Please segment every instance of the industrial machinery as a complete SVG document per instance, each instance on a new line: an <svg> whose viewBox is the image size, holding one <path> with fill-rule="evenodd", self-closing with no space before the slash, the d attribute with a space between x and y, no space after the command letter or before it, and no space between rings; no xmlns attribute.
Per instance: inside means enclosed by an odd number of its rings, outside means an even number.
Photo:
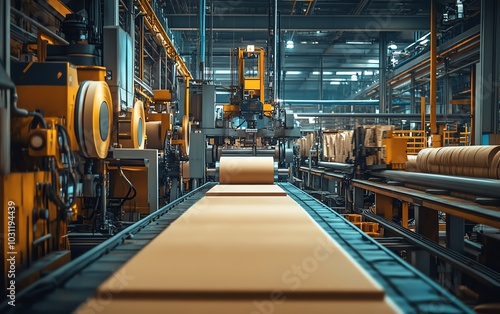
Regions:
<svg viewBox="0 0 500 314"><path fill-rule="evenodd" d="M38 2L24 2L10 13L14 32L19 32L11 45L20 52L6 73L0 73L0 88L9 90L11 165L0 177L1 202L9 206L2 216L1 232L10 235L2 244L4 252L16 252L14 262L3 259L1 266L6 275L15 264L15 287L21 291L17 296L20 311L100 311L130 310L131 301L153 311L187 309L195 300L205 308L220 312L231 306L236 310L268 312L279 308L285 311L325 310L397 312L469 312L468 307L371 238L396 235L404 240L386 239L395 253L417 265L426 275L437 278L451 289L473 291L479 302L495 300L500 283L497 265L488 265L450 252L450 248L460 250L461 243L447 239L456 234L460 240L464 219L499 227L497 196L500 155L489 151L483 169L465 166L459 174L439 162L451 159L450 155L421 154L419 172L444 171L440 175L406 172L409 139L389 126L362 126L354 130L321 132L294 143L301 136L292 111L282 106L275 94L276 72L265 68L265 49L251 45L234 49L231 54L232 86L221 87L194 80L179 56L157 3L144 0L69 1L71 8L53 7L60 14L53 26L30 28L37 23L26 13L37 9ZM332 191L342 198L332 210L290 184L321 191L318 198L327 204L324 195ZM437 244L437 212L446 212L447 249ZM485 254L495 255L496 238L485 235L480 241ZM495 178L485 183L449 176L474 174ZM348 214L361 215L365 221L346 222L337 212L340 206ZM221 102L217 96L221 89L229 92L229 100ZM109 307L101 301L111 293L115 301ZM333 253L327 258L317 255L320 248ZM407 230L411 217L415 219L415 232ZM466 153L475 164L479 151ZM434 133L433 143L447 143ZM368 226L366 235L354 226ZM436 256L440 263L432 263L428 255ZM420 287L423 293L414 294L413 287ZM449 269L461 270L457 277ZM8 288L11 276L2 283ZM288 302L283 305L278 291ZM459 201L472 205L471 211Z"/></svg>
<svg viewBox="0 0 500 314"><path fill-rule="evenodd" d="M396 313L425 312L468 313L473 312L445 290L425 277L330 209L289 183L273 183L273 157L222 157L221 162L221 184L209 182L190 192L93 249L63 268L41 280L17 297L16 310L48 312L69 311L80 313L94 312L109 313L143 310L154 313L167 311L191 313L210 312L267 312L271 311L328 313L332 310L343 313L359 312ZM251 176L256 169L262 174L257 177ZM54 302L64 290L65 297ZM414 293L415 286L419 288L419 293ZM112 294L114 300L105 299ZM248 184L233 184L241 181Z"/></svg>
<svg viewBox="0 0 500 314"><path fill-rule="evenodd" d="M365 125L352 130L334 130L308 134L298 141L301 163L299 177L303 185L311 194L349 219L354 215L363 219L352 223L362 227L367 223L375 224L379 227L376 231L366 229L372 237L384 236L378 240L391 248L425 273L464 298L470 298L476 303L497 302L500 289L500 269L497 264L485 261L491 260L500 225L498 193L500 187L499 174L500 146L455 146L426 148L425 141L414 141L415 134L420 137L419 131L395 131L394 126L380 125ZM414 245L415 249L403 248L405 244Z"/></svg>
<svg viewBox="0 0 500 314"><path fill-rule="evenodd" d="M261 120L265 117L273 118L274 105L266 103L264 95L265 78L264 74L265 70L264 48L250 45L245 48L238 48L233 50L231 58L232 62L231 67L237 69L237 72L232 71L233 81L231 88L230 104L224 106L223 110L225 119L231 122L231 118L238 117L244 119L237 128L246 123L248 129L257 129L257 120Z"/></svg>
<svg viewBox="0 0 500 314"><path fill-rule="evenodd" d="M300 131L295 125L293 111L282 108L278 102L266 101L270 96L266 94L266 84L265 55L263 48L250 45L244 48L235 48L231 54L231 76L233 83L229 88L230 92L229 103L217 103L217 96L221 91L219 87L203 83L190 85L190 118L192 122L192 130L190 138L191 145L198 147L205 147L205 151L191 151L189 158L189 177L194 187L208 180L215 180L214 174L218 162L222 156L274 156L276 167L282 169L280 177L284 180L289 180L292 176L284 174L292 172L283 170L293 168L293 140L300 136Z"/></svg>
<svg viewBox="0 0 500 314"><path fill-rule="evenodd" d="M16 288L20 290L133 223L155 211L169 198L164 195L180 187L171 183L170 178L176 178L176 166L189 157L189 112L179 114L170 108L170 104L179 102L177 98L164 96L181 93L176 81L183 81L188 86L191 75L185 66L154 8L148 1L123 3L96 1L71 2L69 7L34 2L24 3L9 14L14 35L10 49L19 55L2 77L10 94L10 131L3 135L10 141L10 168L0 178L1 201L13 210L3 213L1 231L5 234L15 229L15 242L2 241L2 250L16 252L15 264L2 259L1 269L6 275L14 264ZM136 55L153 48L144 46L145 36L153 39L154 48L165 52L158 57L160 72L156 74L156 84L152 74L144 78L146 61ZM37 10L41 16L58 12L50 29L25 14ZM151 134L149 143L145 132L157 121L158 143ZM36 43L30 42L30 36L14 36L24 27L24 34L34 33ZM167 102L167 109L154 113L154 105ZM135 11L145 13L140 16L144 23L135 24ZM4 277L2 285L6 287L12 278ZM146 32L154 30L154 37ZM139 62L140 72L134 67ZM13 223L7 225L10 216Z"/></svg>

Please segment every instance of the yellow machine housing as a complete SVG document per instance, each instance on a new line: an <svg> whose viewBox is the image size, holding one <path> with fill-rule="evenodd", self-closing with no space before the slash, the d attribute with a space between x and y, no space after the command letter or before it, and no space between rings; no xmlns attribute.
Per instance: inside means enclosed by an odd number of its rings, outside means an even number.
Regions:
<svg viewBox="0 0 500 314"><path fill-rule="evenodd" d="M52 63L48 62L44 63L39 63L31 62L23 65L25 65L18 77L14 77L15 72L12 73L14 80L22 81L22 84L16 84L18 96L18 107L25 109L29 111L42 110L45 118L56 118L64 117L66 127L70 137L71 149L75 151L79 149L78 143L75 134L74 124L75 112L75 102L79 87L77 69L69 63Z"/></svg>
<svg viewBox="0 0 500 314"><path fill-rule="evenodd" d="M48 184L51 184L51 173L44 171L39 172L11 173L0 177L0 201L6 206L13 207L13 210L3 210L0 221L2 233L6 236L2 242L2 252L14 252L16 289L21 289L41 278L46 271L54 270L70 261L69 244L65 236L67 233L65 221L61 219L59 211L55 204L48 200L47 191ZM4 257L2 261L2 270L4 274L9 274L10 265ZM12 242L6 237L10 231L15 231L15 236ZM14 228L7 229L8 223L11 219L15 223ZM4 286L10 279L6 275L3 282Z"/></svg>
<svg viewBox="0 0 500 314"><path fill-rule="evenodd" d="M66 62L31 62L29 63L12 63L11 76L15 84L18 97L17 107L32 113L28 116L13 116L11 120L12 173L0 177L1 200L3 204L12 204L13 216L6 210L2 214L0 231L5 234L9 233L8 223L12 216L16 232L15 243L2 242L4 252L16 251L16 286L20 289L40 278L43 273L57 268L70 260L67 224L77 209L76 201L79 181L76 168L83 158L105 158L108 154L112 121L112 107L111 96L107 84L103 81L86 80L79 84L77 68ZM102 77L103 68L96 70L88 67L84 69L89 79ZM6 275L11 264L2 261L2 269ZM34 119L34 112L38 112L40 116ZM80 157L72 154L77 151L81 153Z"/></svg>
<svg viewBox="0 0 500 314"><path fill-rule="evenodd" d="M102 78L102 67L87 67L78 69L70 63L64 62L30 62L13 64L12 76L16 84L18 95L18 106L29 111L40 111L46 121L56 121L67 128L72 151L81 151L86 158L106 158L111 139L111 131L113 112L111 95L107 84L103 81L85 80L79 86L78 73L82 72L84 77L97 79ZM23 134L25 125L22 125L18 131Z"/></svg>
<svg viewBox="0 0 500 314"><path fill-rule="evenodd" d="M407 139L402 137L394 136L393 135L391 130L386 131L386 132L386 138L382 138L382 145L384 148L384 154L383 158L386 164L390 166L393 169L404 169L407 161Z"/></svg>
<svg viewBox="0 0 500 314"><path fill-rule="evenodd" d="M257 99L261 101L263 105L261 112L264 116L272 117L274 106L271 104L265 103L265 91L264 87L265 81L265 55L264 48L250 45L245 48L238 48L237 52L232 56L237 58L237 82L235 87L237 95L231 101L231 103L223 106L224 118L229 118L237 116L242 112L247 111L256 111L252 104L249 108L243 108L243 101L247 99Z"/></svg>

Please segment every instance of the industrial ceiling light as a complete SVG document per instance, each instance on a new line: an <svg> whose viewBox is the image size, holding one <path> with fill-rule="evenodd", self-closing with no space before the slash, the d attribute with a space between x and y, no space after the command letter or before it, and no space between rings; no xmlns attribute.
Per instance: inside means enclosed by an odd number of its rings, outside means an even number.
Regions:
<svg viewBox="0 0 500 314"><path fill-rule="evenodd" d="M373 64L378 64L379 62L379 60L377 59L370 59L369 58L368 63Z"/></svg>
<svg viewBox="0 0 500 314"><path fill-rule="evenodd" d="M292 49L294 48L294 44L293 40L288 40L286 44L286 48L288 49Z"/></svg>
<svg viewBox="0 0 500 314"><path fill-rule="evenodd" d="M346 44L357 45L369 45L373 43L372 41L346 41Z"/></svg>
<svg viewBox="0 0 500 314"><path fill-rule="evenodd" d="M301 71L286 71L286 74L291 75L298 75L302 73Z"/></svg>
<svg viewBox="0 0 500 314"><path fill-rule="evenodd" d="M347 75L352 76L350 75L355 75L358 73L355 71L338 71L337 70L336 75Z"/></svg>

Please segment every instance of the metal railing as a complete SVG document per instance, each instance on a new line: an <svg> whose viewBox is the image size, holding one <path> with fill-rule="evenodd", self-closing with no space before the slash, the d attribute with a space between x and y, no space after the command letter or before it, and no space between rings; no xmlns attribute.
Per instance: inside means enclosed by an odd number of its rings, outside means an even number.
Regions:
<svg viewBox="0 0 500 314"><path fill-rule="evenodd" d="M393 136L401 137L407 139L407 155L417 155L423 149L427 147L427 137L425 131L421 130L393 130Z"/></svg>

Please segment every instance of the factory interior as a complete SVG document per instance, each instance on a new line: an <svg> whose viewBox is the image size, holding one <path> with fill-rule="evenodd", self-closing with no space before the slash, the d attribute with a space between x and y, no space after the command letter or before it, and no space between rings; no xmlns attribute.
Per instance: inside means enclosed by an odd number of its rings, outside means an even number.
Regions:
<svg viewBox="0 0 500 314"><path fill-rule="evenodd" d="M500 1L490 0L8 0L0 1L0 172L2 275L0 313L500 313L500 8Z"/></svg>

